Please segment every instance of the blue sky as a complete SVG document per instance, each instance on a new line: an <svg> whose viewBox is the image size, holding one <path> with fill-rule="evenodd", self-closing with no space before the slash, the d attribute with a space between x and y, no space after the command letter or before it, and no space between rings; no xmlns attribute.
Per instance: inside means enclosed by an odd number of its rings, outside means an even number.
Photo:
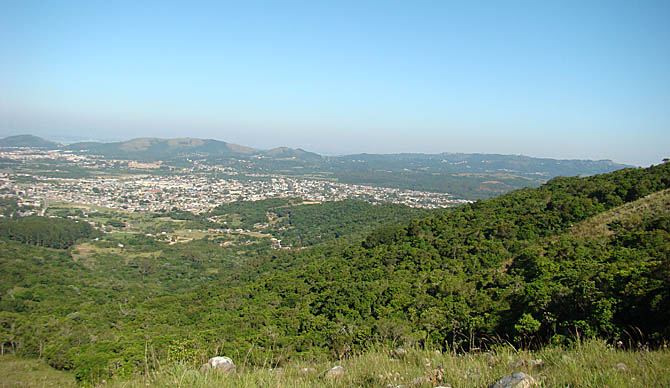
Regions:
<svg viewBox="0 0 670 388"><path fill-rule="evenodd" d="M0 136L29 132L51 138L66 137L124 139L142 136L212 138L262 148L285 145L328 154L363 152L475 152L521 154L544 157L606 159L648 166L670 155L670 1L490 1L253 2L83 1L0 1Z"/></svg>

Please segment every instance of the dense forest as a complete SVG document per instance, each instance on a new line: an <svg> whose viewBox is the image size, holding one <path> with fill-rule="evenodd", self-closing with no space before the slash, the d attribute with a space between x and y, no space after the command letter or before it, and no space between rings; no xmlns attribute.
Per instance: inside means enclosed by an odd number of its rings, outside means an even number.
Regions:
<svg viewBox="0 0 670 388"><path fill-rule="evenodd" d="M14 219L0 219L0 238L6 238L29 244L53 248L64 249L68 248L77 240L90 237L96 233L89 223L59 218L48 218L36 216L31 216Z"/></svg>
<svg viewBox="0 0 670 388"><path fill-rule="evenodd" d="M345 358L378 344L429 345L457 351L482 348L504 340L522 347L536 347L551 343L566 343L580 337L599 337L628 344L657 344L670 335L670 163L643 169L629 169L583 178L555 178L539 188L522 189L491 200L486 200L394 225L382 225L362 238L343 244L321 244L305 249L260 253L228 264L215 277L207 272L217 254L216 244L202 240L172 251L167 248L144 275L127 267L138 263L108 261L103 268L73 260L72 250L45 248L5 238L0 255L0 331L3 352L46 359L53 367L73 370L81 381L95 381L110 375L123 375L155 366L155 359L198 363L215 353L234 355L253 363L279 365L291 358ZM277 219L304 224L310 221L310 205L283 208L281 203L273 212ZM266 209L244 219L252 225L268 215ZM345 215L341 224L354 228L356 216ZM191 287L178 287L181 278L191 283ZM147 365L146 353L152 353L151 365ZM231 213L220 207L219 216Z"/></svg>
<svg viewBox="0 0 670 388"><path fill-rule="evenodd" d="M225 220L228 226L253 229L269 233L280 238L285 246L296 247L305 247L324 243L343 238L350 240L364 237L368 233L377 228L386 225L398 224L409 219L422 217L432 214L429 210L391 203L371 204L365 201L349 200L320 203L305 203L298 199L286 199L277 198L257 201L239 201L221 205L211 211L208 215L217 217L221 220Z"/></svg>

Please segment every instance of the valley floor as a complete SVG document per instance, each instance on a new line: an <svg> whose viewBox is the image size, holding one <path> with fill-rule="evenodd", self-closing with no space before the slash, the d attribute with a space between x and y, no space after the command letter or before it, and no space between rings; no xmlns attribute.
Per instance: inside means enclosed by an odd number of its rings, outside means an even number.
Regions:
<svg viewBox="0 0 670 388"><path fill-rule="evenodd" d="M440 386L458 388L488 387L504 376L516 371L522 371L533 377L540 387L670 387L670 349L629 351L614 348L600 340L591 340L568 348L550 347L537 351L517 351L509 346L499 346L488 352L477 352L462 354L442 353L424 350L409 350L403 358L392 357L387 349L372 350L362 355L345 360L340 363L315 363L292 361L278 368L245 366L244 360L235 360L238 369L233 375L201 374L196 364L188 365L183 364L167 366L149 375L99 382L98 387L129 388L152 387L249 387L284 387L288 388L327 387L427 387ZM42 363L34 360L20 360L10 356L3 356L0 360L1 387L71 387L76 383L69 374L52 370ZM326 372L335 365L344 366L345 374L336 380L325 377Z"/></svg>

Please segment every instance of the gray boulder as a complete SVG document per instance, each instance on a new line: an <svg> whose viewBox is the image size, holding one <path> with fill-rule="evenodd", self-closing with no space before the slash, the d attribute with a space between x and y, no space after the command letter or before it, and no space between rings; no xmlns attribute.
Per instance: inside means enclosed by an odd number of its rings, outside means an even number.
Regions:
<svg viewBox="0 0 670 388"><path fill-rule="evenodd" d="M529 388L537 385L536 380L532 377L522 372L515 372L503 377L488 388Z"/></svg>
<svg viewBox="0 0 670 388"><path fill-rule="evenodd" d="M236 368L234 362L229 357L221 356L217 356L209 359L207 363L203 364L199 371L202 373L207 373L213 371L227 374L234 373Z"/></svg>
<svg viewBox="0 0 670 388"><path fill-rule="evenodd" d="M336 366L327 371L325 377L328 379L337 379L345 375L345 369L341 366Z"/></svg>

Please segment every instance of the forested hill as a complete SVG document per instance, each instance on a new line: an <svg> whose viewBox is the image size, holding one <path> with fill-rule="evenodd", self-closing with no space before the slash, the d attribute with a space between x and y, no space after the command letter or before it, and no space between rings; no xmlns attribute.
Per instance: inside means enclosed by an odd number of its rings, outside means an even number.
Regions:
<svg viewBox="0 0 670 388"><path fill-rule="evenodd" d="M207 214L214 217L220 222L224 220L227 224L245 228L255 228L269 233L281 240L282 246L299 248L333 241L337 239L358 240L375 229L383 225L395 224L415 218L425 217L432 212L428 210L387 203L373 205L363 201L350 200L319 203L307 203L298 199L289 199L276 198L256 201L239 201L220 205Z"/></svg>
<svg viewBox="0 0 670 388"><path fill-rule="evenodd" d="M632 166L615 163L610 160L562 160L514 155L445 153L439 154L397 154L381 155L367 154L343 156L330 159L330 165L326 166L339 181L346 183L362 184L415 189L436 192L448 192L457 196L469 199L488 199L524 187L536 187L557 176L584 176L605 173Z"/></svg>
<svg viewBox="0 0 670 388"><path fill-rule="evenodd" d="M48 149L56 149L61 146L57 143L43 139L39 137L31 135L17 135L13 136L9 136L4 138L0 138L0 148L7 147L30 147Z"/></svg>
<svg viewBox="0 0 670 388"><path fill-rule="evenodd" d="M402 226L379 229L360 244L338 252L314 250L295 256L278 256L263 264L255 298L274 298L281 295L275 325L285 328L284 336L305 337L305 327L312 327L324 342L337 346L336 333L344 331L352 334L344 343L363 345L372 340L397 340L401 337L470 347L485 339L499 336L512 340L561 341L577 331L582 335L601 335L611 338L622 336L631 327L640 328L650 339L669 336L670 306L670 209L665 205L640 210L624 222L613 219L607 226L611 233L602 238L586 238L572 232L583 222L608 210L621 208L624 204L648 200L644 197L670 187L670 164L644 169L628 169L587 178L556 178L538 189L523 189L493 200L482 201ZM667 192L653 196L667 205ZM297 315L303 317L297 321L290 320Z"/></svg>
<svg viewBox="0 0 670 388"><path fill-rule="evenodd" d="M53 366L74 370L80 379L93 380L146 368L144 358L149 350L154 360L198 362L214 354L244 355L245 362L276 365L288 358L346 357L378 343L423 344L465 350L504 340L522 346L569 342L578 336L598 336L627 343L654 343L670 337L670 189L670 163L643 169L627 169L586 178L555 178L538 189L524 189L400 225L378 229L361 241L345 246L328 245L255 257L235 266L224 280L206 284L185 294L142 293L142 286L119 282L114 276L72 261L67 252L7 242L0 308L4 347L20 354L44 358ZM166 262L154 268L161 283L182 275ZM49 285L58 286L62 293L44 292Z"/></svg>
<svg viewBox="0 0 670 388"><path fill-rule="evenodd" d="M522 345L565 341L578 335L637 341L667 338L670 334L670 208L645 207L624 222L609 221L609 235L592 239L573 233L580 225L598 214L648 200L646 196L670 187L670 164L644 169L630 169L587 178L556 178L540 188L519 190L497 199L480 202L405 225L377 230L361 243L343 250L316 249L292 255L277 255L257 265L258 279L234 292L217 286L208 288L197 297L199 308L192 310L195 321L235 322L231 342L261 330L271 330L288 352L303 352L327 346L334 356L348 354L376 342L429 342L437 346L446 344L465 349L483 345L497 337ZM660 203L667 203L667 192L654 196ZM639 329L645 338L634 337ZM222 312L214 306L228 306Z"/></svg>

